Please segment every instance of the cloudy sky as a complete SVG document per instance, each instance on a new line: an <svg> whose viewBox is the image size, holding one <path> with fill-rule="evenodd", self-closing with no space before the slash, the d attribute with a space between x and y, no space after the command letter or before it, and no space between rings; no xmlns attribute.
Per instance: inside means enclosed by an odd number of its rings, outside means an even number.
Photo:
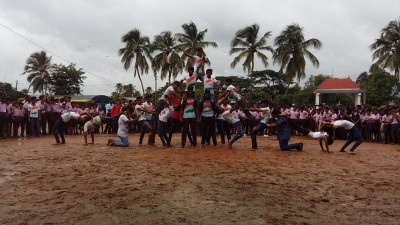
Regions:
<svg viewBox="0 0 400 225"><path fill-rule="evenodd" d="M176 33L182 32L181 25L193 21L199 30L208 29L205 40L218 42L219 47L215 49L209 48L205 49L216 76L244 74L240 63L235 69L229 68L234 56L229 55L230 43L236 31L244 27L255 23L259 24L261 33L272 31L272 36L267 42L272 45L275 38L288 24L297 23L304 27L305 39L316 38L323 42L322 50L311 50L320 60L320 68L314 68L309 62L306 69L306 75L331 74L335 77L349 77L355 79L360 73L368 70L372 62L372 54L368 47L380 35L381 29L391 21L399 18L400 1L396 0L365 1L361 0L283 0L279 1L261 0L217 0L190 1L186 0L67 0L0 0L0 81L14 84L18 79L18 89L28 88L26 77L21 75L27 58L34 52L46 49L52 57L53 63L61 63L66 65L71 62L84 69L87 77L83 89L85 94L110 94L115 88L116 83L132 83L139 89L139 80L133 77L133 70L124 71L117 52L123 45L120 39L122 35L135 28L152 40L155 35L167 30ZM145 87L150 86L154 88L154 77L151 72L144 76ZM260 62L256 62L256 69L263 69ZM272 59L269 68L276 70L277 66L272 65ZM159 81L158 86L166 82Z"/></svg>

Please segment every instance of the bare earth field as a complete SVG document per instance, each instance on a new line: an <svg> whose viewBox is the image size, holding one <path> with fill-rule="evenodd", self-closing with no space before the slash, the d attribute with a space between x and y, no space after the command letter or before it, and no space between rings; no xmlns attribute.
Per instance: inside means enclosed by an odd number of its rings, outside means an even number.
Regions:
<svg viewBox="0 0 400 225"><path fill-rule="evenodd" d="M79 136L66 136L67 145L53 146L54 140L51 136L18 140L14 139L0 140L0 224L180 224L366 224L400 224L400 146L369 143L363 143L355 155L337 152L344 141L335 141L331 148L335 153L321 152L317 141L298 137L292 138L291 142L302 141L306 144L303 152L281 152L275 137L258 137L259 151L250 151L250 137L244 137L235 144L233 150L228 150L225 145L203 149L199 147L180 149L177 134L173 141L176 147L168 149L162 148L158 136L156 142L158 147L138 146L138 135L130 135L131 146L127 148L110 147L105 145L109 137L97 134L94 145L83 146L83 137Z"/></svg>

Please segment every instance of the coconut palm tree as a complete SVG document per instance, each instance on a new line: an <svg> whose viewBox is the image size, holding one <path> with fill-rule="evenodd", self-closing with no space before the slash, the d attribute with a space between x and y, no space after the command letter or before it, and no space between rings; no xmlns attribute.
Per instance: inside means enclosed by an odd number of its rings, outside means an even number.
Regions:
<svg viewBox="0 0 400 225"><path fill-rule="evenodd" d="M218 47L217 43L216 42L204 41L204 38L207 31L207 29L206 29L202 31L198 31L196 24L193 22L188 23L190 24L183 24L182 26L184 33L177 33L176 36L179 42L179 43L176 47L176 49L182 49L186 54L182 54L181 58L182 58L183 62L187 58L187 54L192 55L195 55L197 47L198 48L204 48L209 46L214 47ZM186 67L189 67L194 65L194 63L193 59L189 57L186 63Z"/></svg>
<svg viewBox="0 0 400 225"><path fill-rule="evenodd" d="M266 68L268 65L268 57L261 51L269 51L272 53L274 52L273 48L267 44L267 39L271 36L271 32L267 32L258 40L259 28L259 24L253 24L242 29L236 32L235 36L231 42L231 46L230 55L237 53L239 53L234 59L231 64L232 68L236 67L237 63L244 59L243 66L243 71L247 71L248 75L252 74L254 70L254 61L255 55L259 58Z"/></svg>
<svg viewBox="0 0 400 225"><path fill-rule="evenodd" d="M134 64L134 77L138 76L142 87L142 92L144 95L145 91L142 79L140 74L148 73L149 67L147 60L147 58L151 60L152 58L150 54L151 50L150 46L151 47L149 39L147 36L141 36L139 29L134 29L123 35L121 41L125 44L124 48L119 49L119 54L121 57L121 61L123 64L125 70L128 70L133 62Z"/></svg>
<svg viewBox="0 0 400 225"><path fill-rule="evenodd" d="M115 86L116 89L114 90L119 94L121 94L123 91L123 87L125 86L121 83L117 83Z"/></svg>
<svg viewBox="0 0 400 225"><path fill-rule="evenodd" d="M306 40L305 39L303 31L303 27L301 27L297 24L292 24L287 26L275 40L275 46L277 46L273 55L274 63L278 63L280 66L280 71L287 76L287 88L285 94L286 96L288 91L289 87L295 77L299 81L305 77L306 59L304 58L308 58L315 67L319 67L319 62L315 55L310 52L308 48L312 47L319 50L322 46L322 42L317 39L313 38Z"/></svg>
<svg viewBox="0 0 400 225"><path fill-rule="evenodd" d="M184 63L178 53L180 51L176 49L176 45L177 41L170 31L165 31L160 34L155 36L152 45L152 51L156 53L151 62L153 71L154 69L154 74L157 74L160 70L161 76L161 80L162 80L168 77L168 82L171 83L171 75L175 79L179 73L182 73L184 67Z"/></svg>
<svg viewBox="0 0 400 225"><path fill-rule="evenodd" d="M28 59L27 59L23 74L27 74L27 81L31 83L28 89L29 90L31 86L33 93L39 91L43 94L47 94L47 90L49 89L50 75L54 67L54 66L51 62L52 57L47 56L46 52L42 51L40 52L36 52L32 53Z"/></svg>
<svg viewBox="0 0 400 225"><path fill-rule="evenodd" d="M395 20L390 22L386 27L382 29L381 37L374 42L374 43L370 45L370 50L375 50L373 53L373 60L376 60L375 64L380 66L383 68L387 68L395 72L395 76L398 81L400 77L400 20Z"/></svg>

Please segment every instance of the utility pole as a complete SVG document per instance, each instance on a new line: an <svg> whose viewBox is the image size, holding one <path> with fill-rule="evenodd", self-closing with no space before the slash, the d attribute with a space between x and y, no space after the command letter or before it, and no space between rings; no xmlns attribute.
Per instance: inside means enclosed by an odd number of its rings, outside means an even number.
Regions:
<svg viewBox="0 0 400 225"><path fill-rule="evenodd" d="M155 102L157 98L157 75L155 75L155 86L154 97L155 95L154 100Z"/></svg>
<svg viewBox="0 0 400 225"><path fill-rule="evenodd" d="M17 92L18 90L18 80L16 80L16 83L15 88Z"/></svg>

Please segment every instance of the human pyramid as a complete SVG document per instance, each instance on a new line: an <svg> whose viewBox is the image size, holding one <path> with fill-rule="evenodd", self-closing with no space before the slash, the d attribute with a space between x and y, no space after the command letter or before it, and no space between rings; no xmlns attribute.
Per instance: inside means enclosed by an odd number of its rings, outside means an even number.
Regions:
<svg viewBox="0 0 400 225"><path fill-rule="evenodd" d="M351 137L339 151L344 152L346 147L352 142L357 141L348 153L352 153L361 144L362 138L358 129L353 123L345 120L339 120L331 122L319 122L318 132L314 132L307 128L303 128L291 122L288 113L275 109L271 111L268 100L262 100L257 107L248 107L246 100L238 91L230 78L225 79L226 89L218 96L220 85L212 76L212 69L204 70L205 55L200 47L195 56L187 55L193 58L196 66L188 68L188 75L180 81L176 81L167 87L154 107L152 103L152 98L150 94L143 98L138 96L134 109L127 107L122 108L122 113L118 120L118 135L120 140L109 139L107 145L112 146L128 146L128 123L139 122L141 129L139 144L143 144L144 134L149 131L148 145L154 144L155 133L157 133L164 147L172 147L171 142L173 131L181 133L181 147L184 148L188 138L192 147L197 147L197 134L200 133L201 139L201 146L210 145L211 139L215 147L217 145L216 126L220 132L221 143L225 145L225 134L228 139L228 148L231 149L233 144L244 135L243 129L240 117L245 118L252 127L251 136L253 150L257 150L257 134L264 131L268 127L277 127L277 136L281 150L303 150L303 143L289 144L292 128L304 135L319 140L321 149L329 152L329 145L333 143L333 138L329 136L327 132L322 131L324 126L331 126L335 128L343 127L351 132ZM199 80L203 82L204 93L197 99L194 92L195 84ZM230 138L230 132L225 127L232 127L235 131L234 136ZM184 82L185 90L181 95L180 90ZM228 97L234 102L233 107L228 102ZM260 119L256 120L255 115L259 115ZM167 136L167 126L170 131ZM239 109L243 113L237 113Z"/></svg>

